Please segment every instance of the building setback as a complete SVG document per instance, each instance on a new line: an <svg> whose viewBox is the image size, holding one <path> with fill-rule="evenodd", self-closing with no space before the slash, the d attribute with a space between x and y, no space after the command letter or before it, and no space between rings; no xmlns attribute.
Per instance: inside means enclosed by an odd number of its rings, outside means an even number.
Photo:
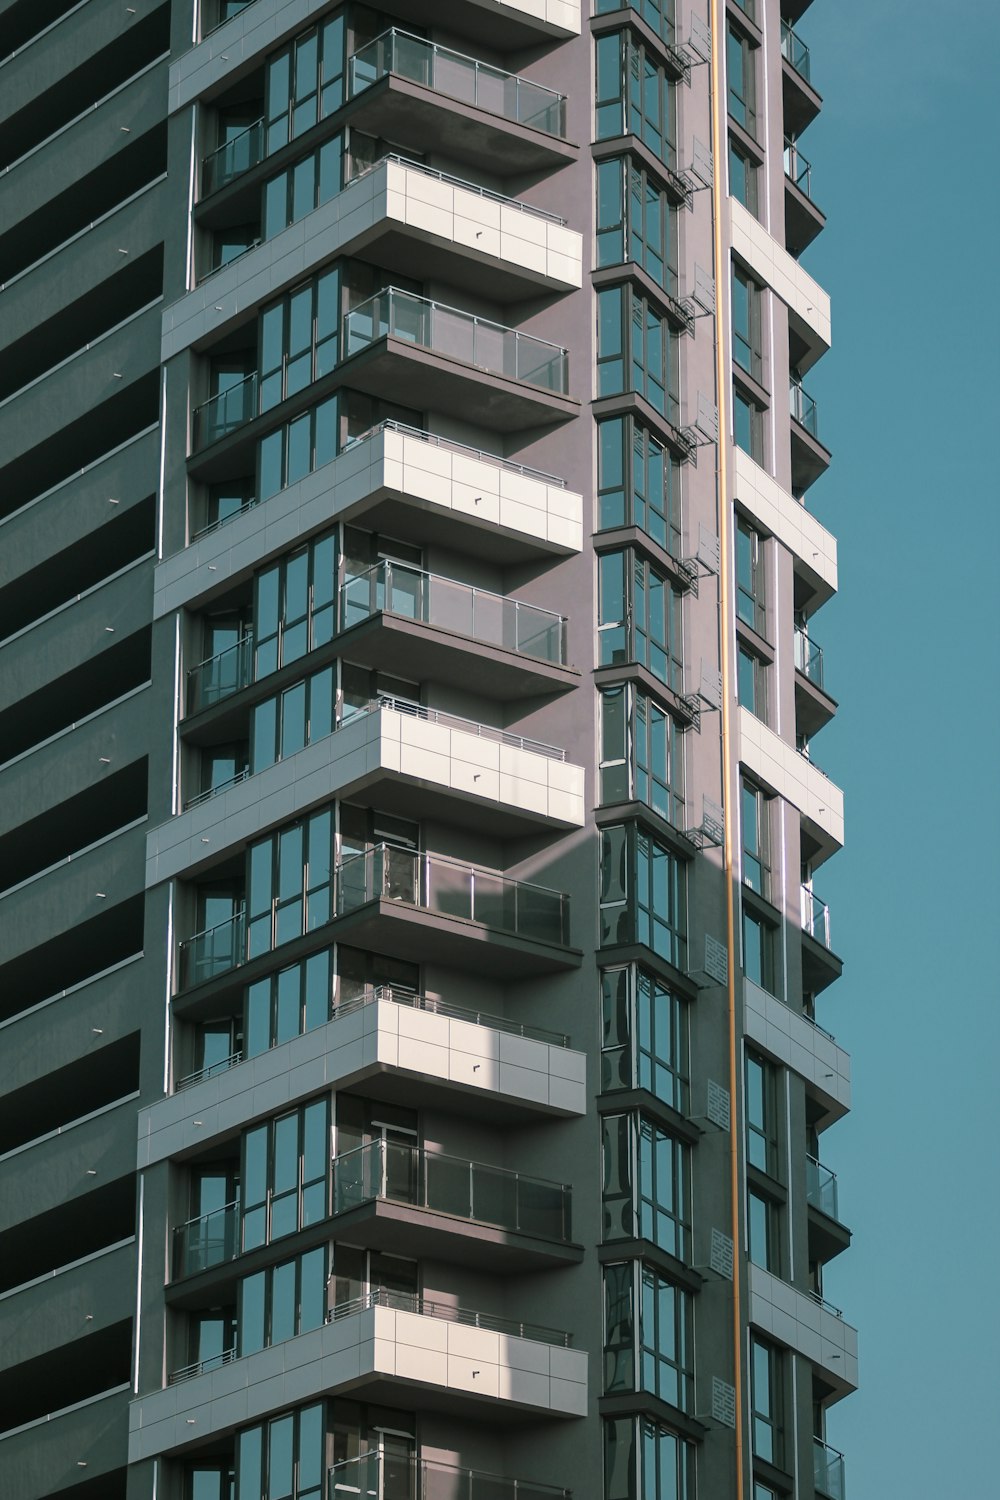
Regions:
<svg viewBox="0 0 1000 1500"><path fill-rule="evenodd" d="M824 1440L827 1408L856 1387L856 1332L823 1298L823 1265L849 1245L824 1132L850 1108L850 1059L816 1019L817 997L839 976L821 870L843 841L843 795L812 759L811 740L835 714L813 617L837 589L836 542L807 509L808 490L831 462L807 376L830 342L829 300L798 260L825 223L799 139L821 108L798 27L809 0L605 0L398 0L389 11L323 0L0 0L0 1206L0 1491L6 1500L554 1500L846 1500L842 1458Z"/></svg>

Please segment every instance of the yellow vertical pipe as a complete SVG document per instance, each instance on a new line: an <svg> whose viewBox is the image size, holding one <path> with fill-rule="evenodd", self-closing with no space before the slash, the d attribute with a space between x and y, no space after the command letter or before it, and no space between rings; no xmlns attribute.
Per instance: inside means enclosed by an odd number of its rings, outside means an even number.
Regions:
<svg viewBox="0 0 1000 1500"><path fill-rule="evenodd" d="M735 820L732 792L732 666L730 644L731 577L730 570L730 508L728 489L729 385L723 311L729 276L723 248L723 184L729 140L725 126L722 58L726 35L725 0L715 0L710 6L712 33L712 61L711 65L713 180L712 196L718 434L717 454L720 554L720 660L722 683L721 729L722 739L722 797L724 813L724 875L726 896L727 984L729 1044L731 1216L734 1253L733 1276L733 1347L736 1418L736 1500L744 1498L743 1346L740 1280L742 1262L738 1132L738 1065L736 983L739 956L735 938L735 876L733 842Z"/></svg>

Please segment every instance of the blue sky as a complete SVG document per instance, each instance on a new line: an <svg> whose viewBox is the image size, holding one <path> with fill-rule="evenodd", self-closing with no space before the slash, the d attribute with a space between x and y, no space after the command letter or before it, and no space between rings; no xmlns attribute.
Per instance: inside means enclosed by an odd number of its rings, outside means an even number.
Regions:
<svg viewBox="0 0 1000 1500"><path fill-rule="evenodd" d="M820 1000L819 1019L853 1055L854 1111L822 1140L822 1159L839 1173L842 1215L855 1232L853 1249L828 1267L825 1291L860 1331L862 1389L830 1412L829 1441L846 1452L847 1500L996 1495L995 1441L1000 1332L997 1112L1000 1059L998 730L1000 686L1000 484L988 433L1000 431L996 254L1000 225L996 155L1000 5L987 0L815 0L796 28L811 49L813 83L824 97L824 111L802 140L828 227L802 260L833 298L834 344L805 382L819 402L821 435L834 451L832 470L809 492L808 506L840 539L840 595L815 618L813 633L825 650L827 684L843 706L814 744L817 761L846 789L846 849L817 875L817 890L830 904L834 945L845 959L845 978Z"/></svg>

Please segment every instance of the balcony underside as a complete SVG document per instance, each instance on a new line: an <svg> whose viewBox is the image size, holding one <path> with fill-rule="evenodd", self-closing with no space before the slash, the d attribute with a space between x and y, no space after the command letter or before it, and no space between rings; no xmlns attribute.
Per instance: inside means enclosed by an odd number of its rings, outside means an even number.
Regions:
<svg viewBox="0 0 1000 1500"><path fill-rule="evenodd" d="M457 1262L485 1271L501 1274L552 1269L582 1261L583 1247L537 1237L404 1204L379 1199L334 1217L330 1228L334 1236L350 1244L413 1258Z"/></svg>
<svg viewBox="0 0 1000 1500"><path fill-rule="evenodd" d="M852 1236L851 1231L844 1225L811 1205L808 1207L808 1246L810 1259L816 1259L824 1264L850 1247Z"/></svg>
<svg viewBox="0 0 1000 1500"><path fill-rule="evenodd" d="M832 457L830 451L799 422L793 416L791 422L791 463L793 492L800 494L810 487L829 467Z"/></svg>
<svg viewBox="0 0 1000 1500"><path fill-rule="evenodd" d="M782 58L783 125L786 137L798 137L818 116L822 107L822 98L808 81L792 65L787 58Z"/></svg>
<svg viewBox="0 0 1000 1500"><path fill-rule="evenodd" d="M832 697L797 669L795 675L795 720L797 733L810 737L826 726L833 718L837 709L837 703Z"/></svg>
<svg viewBox="0 0 1000 1500"><path fill-rule="evenodd" d="M819 993L842 976L843 961L826 946L807 931L803 930L802 939L802 978L804 990L814 994Z"/></svg>
<svg viewBox="0 0 1000 1500"><path fill-rule="evenodd" d="M785 175L785 239L787 251L797 258L826 226L826 215Z"/></svg>
<svg viewBox="0 0 1000 1500"><path fill-rule="evenodd" d="M578 950L486 927L482 924L432 913L386 898L379 898L337 921L336 934L338 940L363 949L389 954L413 963L438 963L476 973L489 972L491 976L504 982L526 977L572 970L580 966L583 956Z"/></svg>

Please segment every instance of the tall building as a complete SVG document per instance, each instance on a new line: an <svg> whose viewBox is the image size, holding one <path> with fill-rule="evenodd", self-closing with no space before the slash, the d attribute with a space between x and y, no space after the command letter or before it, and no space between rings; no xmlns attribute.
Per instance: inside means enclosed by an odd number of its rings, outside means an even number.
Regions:
<svg viewBox="0 0 1000 1500"><path fill-rule="evenodd" d="M826 1410L856 1385L856 1334L823 1299L823 1265L848 1245L823 1133L850 1107L850 1060L815 1017L816 998L838 975L820 867L842 844L842 794L812 759L811 740L835 713L812 620L837 587L836 543L806 506L829 462L807 376L830 342L829 300L797 259L825 224L799 139L821 107L797 26L809 0L604 0L399 0L387 11L323 0L0 0L0 1319L0 1491L6 1500L552 1500L846 1500L842 1459L825 1441Z"/></svg>

